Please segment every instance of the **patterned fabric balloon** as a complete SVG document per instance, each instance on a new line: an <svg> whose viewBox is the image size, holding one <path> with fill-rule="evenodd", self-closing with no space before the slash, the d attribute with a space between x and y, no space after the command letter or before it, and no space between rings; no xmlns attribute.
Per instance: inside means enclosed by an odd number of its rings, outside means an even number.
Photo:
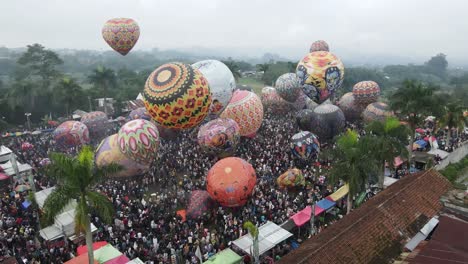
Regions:
<svg viewBox="0 0 468 264"><path fill-rule="evenodd" d="M218 117L228 104L231 98L236 87L235 79L232 73L227 66L223 63L219 61L215 60L205 60L196 63L192 65L194 68L199 70L207 80L212 94L212 101L208 117L210 120Z"/></svg>
<svg viewBox="0 0 468 264"><path fill-rule="evenodd" d="M309 98L307 96L306 101L306 103L305 108L308 109L313 110L320 104L318 104Z"/></svg>
<svg viewBox="0 0 468 264"><path fill-rule="evenodd" d="M311 119L311 132L315 133L322 142L326 140L330 140L337 135L342 132L345 126L345 117L341 109L334 105L330 104L322 104L314 109L314 114Z"/></svg>
<svg viewBox="0 0 468 264"><path fill-rule="evenodd" d="M301 130L308 131L309 131L312 129L311 124L312 116L314 115L314 111L309 109L301 109L296 115L296 122Z"/></svg>
<svg viewBox="0 0 468 264"><path fill-rule="evenodd" d="M362 114L363 120L367 123L374 121L378 121L382 122L386 120L385 119L394 115L392 111L389 109L388 105L382 102L374 102L376 103L369 104L366 108Z"/></svg>
<svg viewBox="0 0 468 264"><path fill-rule="evenodd" d="M295 101L294 103L290 103L295 110L298 111L304 109L306 107L307 101L311 101L301 90L298 97Z"/></svg>
<svg viewBox="0 0 468 264"><path fill-rule="evenodd" d="M288 188L293 188L299 186L304 186L305 184L305 179L300 169L294 168L288 170L277 178L277 183L281 189Z"/></svg>
<svg viewBox="0 0 468 264"><path fill-rule="evenodd" d="M362 113L364 109L364 106L356 103L355 98L352 92L349 92L344 95L341 98L338 103L338 106L343 112L347 121L353 122L360 119Z"/></svg>
<svg viewBox="0 0 468 264"><path fill-rule="evenodd" d="M40 166L43 167L49 165L51 162L49 158L46 158L42 159L39 163Z"/></svg>
<svg viewBox="0 0 468 264"><path fill-rule="evenodd" d="M208 114L211 103L211 92L207 81L203 75L196 69L189 65L178 63L170 63L161 66L151 73L146 82L143 95L145 106L150 116L158 123L167 128L185 129L194 127L202 122Z"/></svg>
<svg viewBox="0 0 468 264"><path fill-rule="evenodd" d="M84 114L81 118L81 122L87 126L89 130L90 138L94 140L100 140L104 137L105 137L107 131L110 127L110 124L107 116L104 112L98 111L94 111L96 112L91 112Z"/></svg>
<svg viewBox="0 0 468 264"><path fill-rule="evenodd" d="M321 51L329 51L329 47L327 43L323 40L318 40L312 43L310 48L310 52Z"/></svg>
<svg viewBox="0 0 468 264"><path fill-rule="evenodd" d="M330 52L322 51L316 51L309 54L302 59L297 66L296 73L300 80L304 93L315 102L322 103L334 94L342 85L344 78L344 66L340 59Z"/></svg>
<svg viewBox="0 0 468 264"><path fill-rule="evenodd" d="M160 144L159 134L156 126L149 121L141 119L136 119L126 123L126 124L121 127L118 134L118 142L120 150L123 153L129 158L139 163L147 165L151 163L156 156Z"/></svg>
<svg viewBox="0 0 468 264"><path fill-rule="evenodd" d="M379 96L380 96L380 88L378 84L376 82L372 81L362 81L357 83L356 83L353 88L353 93L356 103L361 104L367 106L367 105L377 101Z"/></svg>
<svg viewBox="0 0 468 264"><path fill-rule="evenodd" d="M106 166L113 162L122 166L122 170L117 173L108 176L115 177L131 177L144 174L149 170L149 165L140 164L126 157L120 150L117 138L118 138L118 134L114 134L105 138L99 145L96 150L95 158L95 162L98 167Z"/></svg>
<svg viewBox="0 0 468 264"><path fill-rule="evenodd" d="M54 139L59 147L67 147L65 148L73 147L89 143L90 141L89 135L89 131L85 124L81 122L75 121L66 121L57 127L54 131L53 136L54 134Z"/></svg>
<svg viewBox="0 0 468 264"><path fill-rule="evenodd" d="M247 201L250 197L256 183L256 176L255 171L251 164L240 158L232 157L222 159L214 164L212 168L208 171L207 180L207 190L211 197L223 206L230 207L236 207L245 205Z"/></svg>
<svg viewBox="0 0 468 264"><path fill-rule="evenodd" d="M138 39L140 34L140 30L138 25L133 19L127 18L115 18L107 21L104 25L102 29L102 35L104 39L108 44L111 48L118 52L122 55L126 55L134 46Z"/></svg>
<svg viewBox="0 0 468 264"><path fill-rule="evenodd" d="M200 127L198 134L198 142L202 149L208 153L219 156L224 157L233 154L240 140L240 135L239 133L240 129L238 125L234 120L226 118L217 118L207 123Z"/></svg>
<svg viewBox="0 0 468 264"><path fill-rule="evenodd" d="M298 98L302 89L302 86L300 80L295 73L287 73L282 75L276 80L276 81L275 85L277 93L285 100L289 102L295 102Z"/></svg>
<svg viewBox="0 0 468 264"><path fill-rule="evenodd" d="M275 88L271 87L264 87L262 90L261 100L263 104L264 108L266 112L270 112L276 114L285 114L291 111L293 105L289 103L285 100L279 96Z"/></svg>
<svg viewBox="0 0 468 264"><path fill-rule="evenodd" d="M263 106L260 99L257 95L252 92L247 91L237 90L234 94L230 102L226 108L223 112L220 117L223 118L230 118L237 122L240 128L240 136L248 136L254 134L260 127L262 123L263 119Z"/></svg>
<svg viewBox="0 0 468 264"><path fill-rule="evenodd" d="M291 150L294 155L300 159L307 160L317 155L320 151L320 144L316 136L310 132L306 131L302 131L292 136L291 141Z"/></svg>
<svg viewBox="0 0 468 264"><path fill-rule="evenodd" d="M187 217L191 218L192 219L198 219L203 216L205 215L209 215L212 208L214 207L215 203L208 192L203 190L193 190L190 196L189 203L187 209Z"/></svg>
<svg viewBox="0 0 468 264"><path fill-rule="evenodd" d="M151 117L148 113L145 107L141 107L131 111L128 117L128 120L141 119L142 119L146 120L151 121Z"/></svg>

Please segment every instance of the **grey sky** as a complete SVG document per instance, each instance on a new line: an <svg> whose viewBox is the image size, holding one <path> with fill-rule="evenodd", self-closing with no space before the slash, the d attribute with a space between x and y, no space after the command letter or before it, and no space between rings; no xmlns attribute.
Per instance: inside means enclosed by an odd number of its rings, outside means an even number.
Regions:
<svg viewBox="0 0 468 264"><path fill-rule="evenodd" d="M299 58L306 53L312 41L322 38L329 43L331 50L339 56L358 58L368 58L375 55L400 56L416 59L427 58L439 52L447 53L449 61L463 62L468 59L468 20L466 16L468 1L463 0L276 0L66 0L2 0L0 6L0 22L3 26L0 39L0 46L18 47L37 42L51 48L69 48L106 50L110 49L101 37L101 27L107 19L115 17L131 17L139 23L141 30L140 39L134 49L149 49L155 47L162 49L202 47L229 50L251 56L260 55L266 52L273 52L289 58Z"/></svg>

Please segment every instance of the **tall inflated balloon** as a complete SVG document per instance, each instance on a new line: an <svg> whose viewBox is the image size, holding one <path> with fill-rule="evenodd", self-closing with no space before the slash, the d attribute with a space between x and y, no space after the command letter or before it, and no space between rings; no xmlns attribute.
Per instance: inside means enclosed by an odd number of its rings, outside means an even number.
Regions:
<svg viewBox="0 0 468 264"><path fill-rule="evenodd" d="M303 90L306 95L317 103L322 103L334 94L342 85L344 78L344 66L340 59L332 53L324 51L317 51L308 54L300 61L296 69L296 74L300 79Z"/></svg>
<svg viewBox="0 0 468 264"><path fill-rule="evenodd" d="M208 82L201 72L189 65L181 63L169 63L161 66L151 73L146 82L143 94L145 107L154 121L167 128L182 129L186 129L194 127L201 123L205 118L209 111L211 103L211 94Z"/></svg>
<svg viewBox="0 0 468 264"><path fill-rule="evenodd" d="M138 25L133 19L127 18L115 18L107 21L104 25L102 29L102 35L104 39L108 44L113 49L123 55L126 55L134 46L138 40L140 34L140 30Z"/></svg>
<svg viewBox="0 0 468 264"><path fill-rule="evenodd" d="M310 109L303 109L299 111L298 111L296 115L296 122L298 126L300 129L305 131L309 131L312 129L311 124L312 126L311 121L313 114L314 116L314 111Z"/></svg>
<svg viewBox="0 0 468 264"><path fill-rule="evenodd" d="M234 120L227 118L217 118L201 126L198 133L198 142L202 149L206 152L215 155L219 156L223 156L232 155L235 151L236 147L240 140L240 135L239 133L240 129L238 125Z"/></svg>
<svg viewBox="0 0 468 264"><path fill-rule="evenodd" d="M159 148L160 140L158 131L156 126L149 121L141 119L135 119L124 124L119 131L117 138L120 150L127 157L138 163L146 165L150 164L156 156Z"/></svg>
<svg viewBox="0 0 468 264"><path fill-rule="evenodd" d="M305 179L300 169L294 168L288 170L277 178L277 183L281 189L286 188L292 188L305 185Z"/></svg>
<svg viewBox="0 0 468 264"><path fill-rule="evenodd" d="M263 119L263 107L262 103L260 99L255 93L247 91L240 90L236 90L230 102L226 108L223 112L220 117L223 118L228 118L232 119L237 122L240 128L240 136L251 136L255 134L260 127L262 123Z"/></svg>
<svg viewBox="0 0 468 264"><path fill-rule="evenodd" d="M95 160L97 166L100 167L108 165L111 163L115 163L122 166L122 170L117 173L108 176L115 177L130 177L144 174L146 172L149 170L149 165L140 164L126 157L120 150L119 145L117 139L119 135L115 134L110 136L109 136L102 141L96 149Z"/></svg>
<svg viewBox="0 0 468 264"><path fill-rule="evenodd" d="M362 115L363 120L366 122L379 121L383 122L385 119L394 115L393 111L390 110L388 105L382 102L374 102L376 103L369 104L363 112Z"/></svg>
<svg viewBox="0 0 468 264"><path fill-rule="evenodd" d="M352 92L347 93L341 97L338 103L338 107L342 110L345 116L346 120L352 122L360 119L365 106L362 105L357 103L356 102L355 98Z"/></svg>
<svg viewBox="0 0 468 264"><path fill-rule="evenodd" d="M318 40L312 43L310 48L310 52L321 51L329 51L329 45L323 40Z"/></svg>
<svg viewBox="0 0 468 264"><path fill-rule="evenodd" d="M235 79L232 73L228 67L223 63L217 60L205 60L196 63L192 65L194 68L199 70L207 80L212 94L212 101L208 118L211 119L218 117L228 104L231 98L236 87Z"/></svg>
<svg viewBox="0 0 468 264"><path fill-rule="evenodd" d="M53 136L54 134L54 139L59 147L73 147L89 143L90 141L88 128L82 122L74 121L66 121L58 126L54 131Z"/></svg>
<svg viewBox="0 0 468 264"><path fill-rule="evenodd" d="M366 106L377 101L380 95L380 88L378 84L376 82L372 81L363 81L356 83L353 88L353 93L356 103Z"/></svg>
<svg viewBox="0 0 468 264"><path fill-rule="evenodd" d="M276 114L285 114L291 111L292 107L292 104L288 102L279 96L276 89L272 87L264 87L262 90L261 100L264 107L265 112L270 112Z"/></svg>
<svg viewBox="0 0 468 264"><path fill-rule="evenodd" d="M107 131L110 127L110 124L107 116L104 112L98 111L93 111L95 112L91 112L84 114L81 118L81 122L86 125L89 130L90 137L94 140L98 139L99 140L105 137Z"/></svg>
<svg viewBox="0 0 468 264"><path fill-rule="evenodd" d="M207 177L207 190L211 197L223 206L230 207L236 207L245 205L251 195L256 183L256 176L255 171L251 164L240 158L232 157L222 159L215 164L213 166L209 171Z"/></svg>
<svg viewBox="0 0 468 264"><path fill-rule="evenodd" d="M207 191L201 190L194 190L191 194L189 199L189 203L187 209L187 217L191 218L192 219L198 219L203 216L205 215L209 215L211 211L212 208L214 207L215 203Z"/></svg>
<svg viewBox="0 0 468 264"><path fill-rule="evenodd" d="M151 116L148 113L145 107L140 107L131 111L128 117L128 120L141 119L147 120L149 121L151 120Z"/></svg>
<svg viewBox="0 0 468 264"><path fill-rule="evenodd" d="M316 155L320 152L320 144L316 136L310 132L306 131L302 131L292 136L291 141L291 150L294 155L300 159L307 160Z"/></svg>
<svg viewBox="0 0 468 264"><path fill-rule="evenodd" d="M295 102L298 98L302 89L302 86L300 80L295 73L288 73L281 75L276 81L275 86L276 90L281 97L285 100L291 103Z"/></svg>
<svg viewBox="0 0 468 264"><path fill-rule="evenodd" d="M322 104L314 109L314 114L311 119L311 132L315 133L318 137L321 142L331 139L337 135L342 132L345 126L345 117L341 109L334 105L330 104Z"/></svg>

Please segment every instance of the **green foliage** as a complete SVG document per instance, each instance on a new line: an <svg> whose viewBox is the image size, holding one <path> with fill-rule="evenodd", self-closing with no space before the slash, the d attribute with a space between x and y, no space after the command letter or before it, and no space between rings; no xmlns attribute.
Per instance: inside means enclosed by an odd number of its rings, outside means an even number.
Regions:
<svg viewBox="0 0 468 264"><path fill-rule="evenodd" d="M59 75L59 73L55 67L59 65L64 63L63 62L56 53L50 50L45 49L42 45L36 43L36 44L26 46L28 47L27 51L18 59L17 63L24 66L28 68L30 74L40 76L44 80L48 80Z"/></svg>
<svg viewBox="0 0 468 264"><path fill-rule="evenodd" d="M258 232L259 234L258 228L252 222L248 221L247 221L243 224L243 228L248 230L248 231L251 235L254 238L258 238Z"/></svg>
<svg viewBox="0 0 468 264"><path fill-rule="evenodd" d="M237 80L241 77L239 65L234 61L233 60L230 60L226 61L222 61L229 69L233 74L235 79Z"/></svg>
<svg viewBox="0 0 468 264"><path fill-rule="evenodd" d="M262 80L265 85L273 86L276 81L278 77L286 73L290 72L291 68L291 65L286 62L274 62L276 63L268 64L262 64L262 69L266 69L262 77Z"/></svg>
<svg viewBox="0 0 468 264"><path fill-rule="evenodd" d="M422 82L426 84L434 84L438 85L442 84L443 80L438 76L427 72L425 66L421 65L415 65L409 64L411 65L389 65L384 67L383 70L384 74L389 77L388 82L393 85L397 85L406 80L416 80Z"/></svg>
<svg viewBox="0 0 468 264"><path fill-rule="evenodd" d="M264 86L265 86L262 82L257 79L249 77L244 77L242 78L241 78L236 82L240 85L244 85L251 86L254 92L259 96L261 96L261 91Z"/></svg>
<svg viewBox="0 0 468 264"><path fill-rule="evenodd" d="M427 73L435 75L441 78L442 79L446 79L447 75L447 71L448 63L446 59L446 55L442 53L440 53L435 56L431 57L431 59L425 63L425 69Z"/></svg>
<svg viewBox="0 0 468 264"><path fill-rule="evenodd" d="M374 69L372 69L361 67L351 67L349 68L345 68L345 72L343 84L341 90L340 88L339 92L343 93L338 96L340 96L348 92L351 92L354 85L359 82L364 81L371 80L377 82L382 90L387 89L390 85L389 81L385 77L383 73Z"/></svg>
<svg viewBox="0 0 468 264"><path fill-rule="evenodd" d="M446 168L441 171L440 171L442 175L444 175L450 182L455 183L459 176L460 176L464 173L465 173L468 167L468 157L466 157L456 163L453 163L449 164Z"/></svg>

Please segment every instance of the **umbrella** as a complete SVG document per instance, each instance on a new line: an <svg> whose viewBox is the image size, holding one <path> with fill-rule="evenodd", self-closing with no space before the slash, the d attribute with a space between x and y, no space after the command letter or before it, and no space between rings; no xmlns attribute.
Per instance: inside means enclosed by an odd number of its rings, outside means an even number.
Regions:
<svg viewBox="0 0 468 264"><path fill-rule="evenodd" d="M98 241L94 243L93 244L93 251L94 251L108 244L106 241ZM77 248L77 254L80 255L84 254L88 252L87 246L85 245L83 245Z"/></svg>
<svg viewBox="0 0 468 264"><path fill-rule="evenodd" d="M423 140L419 140L415 142L414 142L413 146L413 150L425 148L427 145L428 144L427 141Z"/></svg>
<svg viewBox="0 0 468 264"><path fill-rule="evenodd" d="M3 173L0 173L0 182L1 180L5 180L9 179L9 176Z"/></svg>
<svg viewBox="0 0 468 264"><path fill-rule="evenodd" d="M15 191L19 192L23 192L30 189L31 188L27 185L19 185L15 187Z"/></svg>
<svg viewBox="0 0 468 264"><path fill-rule="evenodd" d="M427 121L433 122L435 120L435 116L429 116L424 120Z"/></svg>
<svg viewBox="0 0 468 264"><path fill-rule="evenodd" d="M42 133L41 131L37 130L31 133L33 135L38 135Z"/></svg>
<svg viewBox="0 0 468 264"><path fill-rule="evenodd" d="M415 131L418 133L422 134L426 132L427 131L421 128L417 128Z"/></svg>

